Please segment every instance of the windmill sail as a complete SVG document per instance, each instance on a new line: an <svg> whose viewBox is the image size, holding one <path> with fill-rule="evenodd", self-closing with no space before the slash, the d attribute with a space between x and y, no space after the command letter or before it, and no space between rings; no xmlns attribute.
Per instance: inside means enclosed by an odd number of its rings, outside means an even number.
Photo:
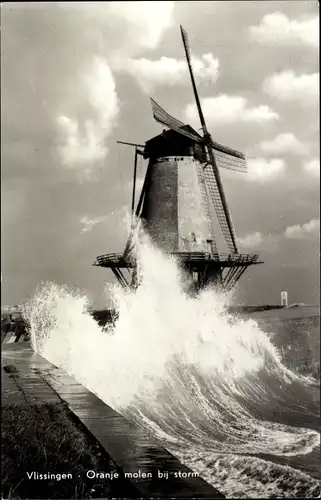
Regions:
<svg viewBox="0 0 321 500"><path fill-rule="evenodd" d="M187 33L181 26L181 33L191 80L192 85L197 108L204 135L203 140L207 148L209 157L209 161L212 167L213 175L211 185L211 194L214 204L216 212L221 228L223 234L230 249L233 253L238 253L238 248L234 228L228 207L216 159L213 152L212 145L212 140L206 125L197 90L192 67L191 56ZM213 182L213 177L215 180L215 185Z"/></svg>
<svg viewBox="0 0 321 500"><path fill-rule="evenodd" d="M192 67L191 58L191 54L187 34L181 25L181 33L187 61L190 75L194 94L202 128L205 136L208 134L207 128L205 122L198 94L194 77Z"/></svg>
<svg viewBox="0 0 321 500"><path fill-rule="evenodd" d="M236 171L238 172L245 173L247 172L247 167L245 158L243 159L235 156L228 153L223 152L214 148L213 148L216 161L218 167Z"/></svg>
<svg viewBox="0 0 321 500"><path fill-rule="evenodd" d="M215 155L216 162L218 167L233 170L240 172L246 173L247 171L246 159L244 154L240 152L222 145L216 142L211 141L211 145Z"/></svg>
<svg viewBox="0 0 321 500"><path fill-rule="evenodd" d="M202 142L202 137L196 133L192 133L185 129L186 125L184 123L173 117L162 108L154 99L150 98L152 106L153 114L156 121L177 132L197 142Z"/></svg>
<svg viewBox="0 0 321 500"><path fill-rule="evenodd" d="M179 120L175 118L165 111L154 99L150 98L152 106L153 114L155 120L169 127L170 128L174 128L172 127L178 128L183 127L185 124Z"/></svg>
<svg viewBox="0 0 321 500"><path fill-rule="evenodd" d="M233 240L230 230L228 226L223 205L220 195L216 179L211 165L209 164L203 169L206 185L209 193L213 204L222 233L227 245L230 252L233 253L235 252L235 248ZM233 236L236 241L236 236L233 227Z"/></svg>

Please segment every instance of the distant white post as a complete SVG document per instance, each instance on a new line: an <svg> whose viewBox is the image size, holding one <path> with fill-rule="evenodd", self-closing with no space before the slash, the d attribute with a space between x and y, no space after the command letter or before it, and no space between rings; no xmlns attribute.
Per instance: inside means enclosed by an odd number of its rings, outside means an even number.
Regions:
<svg viewBox="0 0 321 500"><path fill-rule="evenodd" d="M286 307L288 306L288 295L287 291L281 291L281 306Z"/></svg>

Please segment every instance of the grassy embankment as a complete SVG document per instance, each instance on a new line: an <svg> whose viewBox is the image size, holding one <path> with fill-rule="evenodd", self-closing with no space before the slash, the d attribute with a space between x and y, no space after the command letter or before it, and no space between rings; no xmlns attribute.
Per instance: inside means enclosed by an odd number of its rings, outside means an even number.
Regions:
<svg viewBox="0 0 321 500"><path fill-rule="evenodd" d="M119 497L135 497L136 493L131 486L122 476L121 472L99 444L64 404L53 404L33 405L23 404L2 406L2 498L9 499L21 499L25 498L42 499L75 499ZM28 479L27 473L34 471L42 475L48 473L55 474L72 474L72 479L50 480L42 480ZM85 473L89 470L108 472L120 472L120 478L111 480L105 479L88 479Z"/></svg>

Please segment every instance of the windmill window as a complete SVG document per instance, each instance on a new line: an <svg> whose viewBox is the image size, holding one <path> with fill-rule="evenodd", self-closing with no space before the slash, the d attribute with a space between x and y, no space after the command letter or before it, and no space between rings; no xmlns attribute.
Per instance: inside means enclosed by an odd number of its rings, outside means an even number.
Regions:
<svg viewBox="0 0 321 500"><path fill-rule="evenodd" d="M196 242L196 236L194 232L191 233L191 238L193 242Z"/></svg>

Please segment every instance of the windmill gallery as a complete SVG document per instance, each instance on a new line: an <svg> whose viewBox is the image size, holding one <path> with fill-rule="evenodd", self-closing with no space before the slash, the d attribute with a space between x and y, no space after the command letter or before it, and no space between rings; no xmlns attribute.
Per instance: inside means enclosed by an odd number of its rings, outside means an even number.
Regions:
<svg viewBox="0 0 321 500"><path fill-rule="evenodd" d="M192 277L193 287L196 291L209 284L228 290L232 288L250 265L261 263L257 254L240 254L234 228L223 186L219 169L224 168L241 172L247 172L244 154L213 141L206 125L197 90L193 72L190 48L186 31L181 26L181 33L192 86L203 134L202 136L190 126L169 115L164 109L151 99L153 114L156 121L167 128L160 134L147 141L144 146L127 142L117 142L135 147L132 205L132 212L135 216L125 249L122 254L111 253L98 256L94 265L111 269L118 280L124 287L136 287L137 278L134 248L134 236L138 221L142 221L144 229L153 241L162 251L175 257L188 275ZM148 160L147 170L137 205L135 205L137 166L138 155ZM223 253L218 247L217 240L218 234L214 226L216 221L226 249Z"/></svg>

